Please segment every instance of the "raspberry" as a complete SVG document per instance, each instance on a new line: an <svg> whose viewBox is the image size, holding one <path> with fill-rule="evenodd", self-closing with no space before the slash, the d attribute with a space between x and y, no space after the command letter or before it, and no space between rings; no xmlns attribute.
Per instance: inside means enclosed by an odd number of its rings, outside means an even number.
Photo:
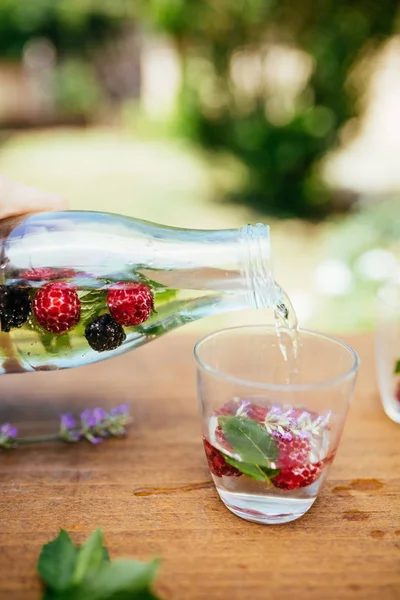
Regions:
<svg viewBox="0 0 400 600"><path fill-rule="evenodd" d="M232 447L228 442L226 439L221 426L218 424L215 430L215 440L218 444L221 447L228 453L232 454L234 452Z"/></svg>
<svg viewBox="0 0 400 600"><path fill-rule="evenodd" d="M242 475L240 471L227 463L221 453L209 443L207 439L203 437L203 442L206 455L210 471L217 477L230 476L238 477Z"/></svg>
<svg viewBox="0 0 400 600"><path fill-rule="evenodd" d="M76 274L75 270L71 269L60 269L56 270L51 268L43 267L24 271L20 273L20 277L24 280L29 281L38 281L58 279L67 278L73 278Z"/></svg>
<svg viewBox="0 0 400 600"><path fill-rule="evenodd" d="M230 400L223 405L218 409L215 411L215 415L236 415L236 413L240 405L237 401L233 400Z"/></svg>
<svg viewBox="0 0 400 600"><path fill-rule="evenodd" d="M310 443L308 440L292 434L286 431L282 434L276 431L276 432L271 433L279 450L279 459L277 462L277 467L282 469L287 468L291 468L299 466L303 466L308 463L311 449Z"/></svg>
<svg viewBox="0 0 400 600"><path fill-rule="evenodd" d="M29 286L21 284L15 284L8 287L4 286L5 285L0 286L0 319L1 331L8 333L11 328L19 328L27 321L32 309L29 293Z"/></svg>
<svg viewBox="0 0 400 600"><path fill-rule="evenodd" d="M321 461L315 463L310 463L290 468L283 468L277 476L272 479L272 482L275 487L288 491L309 486L317 480L322 473L323 467L323 462Z"/></svg>
<svg viewBox="0 0 400 600"><path fill-rule="evenodd" d="M260 423L260 424L264 424L265 420L266 417L268 413L268 409L263 407L252 404L247 408L246 407L245 416L247 417Z"/></svg>
<svg viewBox="0 0 400 600"><path fill-rule="evenodd" d="M121 325L128 326L137 326L144 322L149 318L154 306L154 299L150 287L144 284L133 282L127 283L119 282L110 287L107 298L107 304L111 314L115 321Z"/></svg>
<svg viewBox="0 0 400 600"><path fill-rule="evenodd" d="M61 282L55 283L47 283L37 292L34 302L34 313L39 324L46 330L54 334L62 334L72 329L79 322L80 316L80 301L78 296L74 287L69 284Z"/></svg>
<svg viewBox="0 0 400 600"><path fill-rule="evenodd" d="M126 338L126 335L121 325L116 322L109 314L104 314L94 319L85 329L85 336L92 349L98 352L109 351L120 347Z"/></svg>

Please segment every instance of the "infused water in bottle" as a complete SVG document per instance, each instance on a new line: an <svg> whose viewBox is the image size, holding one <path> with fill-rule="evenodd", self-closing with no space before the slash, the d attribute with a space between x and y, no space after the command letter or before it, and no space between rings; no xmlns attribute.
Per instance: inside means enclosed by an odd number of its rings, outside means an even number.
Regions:
<svg viewBox="0 0 400 600"><path fill-rule="evenodd" d="M62 212L33 214L27 217L2 221L0 229L0 374L51 369L65 369L96 362L131 350L187 323L213 314L248 308L264 308L276 306L282 301L281 291L274 281L271 267L269 227L261 224L249 225L237 230L193 230L172 228L117 215L97 212L66 211Z"/></svg>

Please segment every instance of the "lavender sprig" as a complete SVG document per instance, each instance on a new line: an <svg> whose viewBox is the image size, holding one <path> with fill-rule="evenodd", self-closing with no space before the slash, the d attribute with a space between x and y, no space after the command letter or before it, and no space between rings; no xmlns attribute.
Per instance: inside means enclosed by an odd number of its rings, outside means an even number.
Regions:
<svg viewBox="0 0 400 600"><path fill-rule="evenodd" d="M18 430L15 427L8 423L4 423L4 424L0 426L0 448L9 448L13 446L16 438L18 434Z"/></svg>
<svg viewBox="0 0 400 600"><path fill-rule="evenodd" d="M309 412L305 410L299 414L293 408L283 409L280 405L274 404L270 408L265 417L263 424L269 434L279 433L281 437L290 441L295 436L305 439L309 439L313 436L318 437L322 435L328 426L331 416L331 410L324 415L319 415L315 417ZM246 416L248 412L252 407L252 403L246 400L240 401L240 398L235 398L235 402L240 402L236 411L236 416Z"/></svg>
<svg viewBox="0 0 400 600"><path fill-rule="evenodd" d="M101 408L87 409L80 414L79 419L75 419L71 413L65 413L60 415L60 427L58 432L41 436L25 438L18 438L18 430L7 422L0 426L0 449L11 448L25 444L52 441L60 441L71 443L86 440L93 444L99 444L105 439L113 437L121 437L126 435L126 427L132 421L129 412L129 405L125 404L121 404L108 412Z"/></svg>

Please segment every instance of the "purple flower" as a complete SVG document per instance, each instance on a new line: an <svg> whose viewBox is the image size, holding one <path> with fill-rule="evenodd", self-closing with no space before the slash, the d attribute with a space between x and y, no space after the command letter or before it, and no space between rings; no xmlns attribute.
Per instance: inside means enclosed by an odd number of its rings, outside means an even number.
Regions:
<svg viewBox="0 0 400 600"><path fill-rule="evenodd" d="M125 435L126 431L125 427L130 423L131 419L129 413L130 408L128 404L121 404L110 411L109 422L108 430L111 435L119 437Z"/></svg>
<svg viewBox="0 0 400 600"><path fill-rule="evenodd" d="M60 415L60 423L62 428L67 429L72 429L76 427L76 421L73 416L69 413L65 413Z"/></svg>
<svg viewBox="0 0 400 600"><path fill-rule="evenodd" d="M96 437L89 435L88 434L87 438L93 445L97 445L103 442L103 438L99 437Z"/></svg>
<svg viewBox="0 0 400 600"><path fill-rule="evenodd" d="M76 421L73 416L69 413L65 413L60 415L60 435L63 440L69 442L75 442L79 440L81 436L79 432L77 431L76 426Z"/></svg>
<svg viewBox="0 0 400 600"><path fill-rule="evenodd" d="M18 433L18 431L15 427L8 423L4 423L0 428L0 435L5 436L6 436L11 439L16 437Z"/></svg>
<svg viewBox="0 0 400 600"><path fill-rule="evenodd" d="M98 424L102 421L106 420L108 418L108 414L107 413L104 409L100 408L95 408L93 411L93 416L95 420L96 424Z"/></svg>
<svg viewBox="0 0 400 600"><path fill-rule="evenodd" d="M130 408L129 404L125 403L111 409L110 414L112 416L122 415L126 415L129 414Z"/></svg>
<svg viewBox="0 0 400 600"><path fill-rule="evenodd" d="M298 419L299 422L301 423L306 420L310 420L311 416L311 414L307 411L303 411Z"/></svg>
<svg viewBox="0 0 400 600"><path fill-rule="evenodd" d="M94 411L90 409L86 409L81 413L80 418L83 426L87 428L90 428L95 426L97 422L95 417L93 413L94 413Z"/></svg>
<svg viewBox="0 0 400 600"><path fill-rule="evenodd" d="M122 404L115 407L108 412L101 408L85 409L80 415L79 426L72 415L68 413L60 415L60 420L61 430L60 434L62 439L69 442L81 439L86 439L93 444L100 444L105 438L123 436L126 432L125 427L130 421L128 404Z"/></svg>
<svg viewBox="0 0 400 600"><path fill-rule="evenodd" d="M310 439L311 435L311 434L309 431L300 429L297 433L297 436L302 439Z"/></svg>
<svg viewBox="0 0 400 600"><path fill-rule="evenodd" d="M7 448L11 447L14 441L18 434L18 430L15 427L8 423L5 423L0 426L0 447Z"/></svg>

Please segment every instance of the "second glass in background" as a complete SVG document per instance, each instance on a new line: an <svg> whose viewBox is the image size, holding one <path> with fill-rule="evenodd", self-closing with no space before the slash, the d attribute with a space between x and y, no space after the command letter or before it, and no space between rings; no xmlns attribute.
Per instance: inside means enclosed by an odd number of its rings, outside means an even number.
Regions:
<svg viewBox="0 0 400 600"><path fill-rule="evenodd" d="M377 307L378 312L377 319L376 344L376 359L380 393L383 407L387 415L395 422L400 423L400 279L386 283L378 292Z"/></svg>

